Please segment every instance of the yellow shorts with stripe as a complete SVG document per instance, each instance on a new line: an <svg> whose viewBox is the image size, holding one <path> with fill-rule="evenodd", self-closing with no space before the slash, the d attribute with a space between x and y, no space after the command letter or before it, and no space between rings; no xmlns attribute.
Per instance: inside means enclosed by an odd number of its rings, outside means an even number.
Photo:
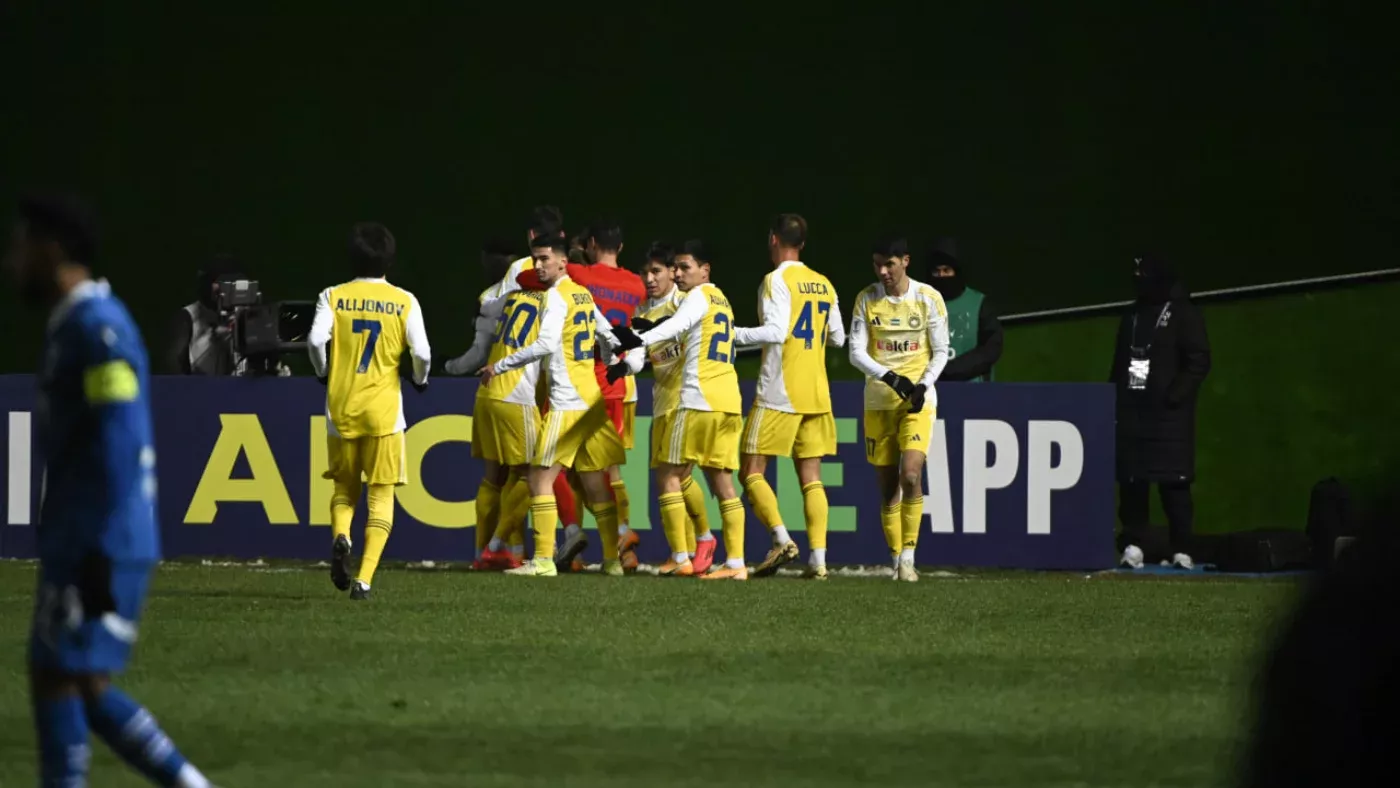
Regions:
<svg viewBox="0 0 1400 788"><path fill-rule="evenodd" d="M741 450L746 454L801 459L835 455L837 446L836 424L832 413L812 414L799 414L785 412L754 405L744 426Z"/></svg>
<svg viewBox="0 0 1400 788"><path fill-rule="evenodd" d="M406 485L405 444L404 432L383 436L365 436L349 439L328 433L327 453L328 469L323 474L323 478L347 484L357 483L363 478L367 483L375 485Z"/></svg>
<svg viewBox="0 0 1400 788"><path fill-rule="evenodd" d="M600 471L625 462L625 452L621 438L603 403L599 403L587 411L572 411L550 410L545 416L533 464L544 468L559 464L580 472Z"/></svg>
<svg viewBox="0 0 1400 788"><path fill-rule="evenodd" d="M472 425L472 453L474 457L507 466L527 465L532 462L540 435L540 418L538 410L534 405L526 405L479 397L474 405Z"/></svg>
<svg viewBox="0 0 1400 788"><path fill-rule="evenodd" d="M637 402L624 402L624 414L622 438L623 445L625 449L630 450L634 448L635 444L635 423L637 406Z"/></svg>
<svg viewBox="0 0 1400 788"><path fill-rule="evenodd" d="M738 468L740 438L742 431L742 418L737 414L703 411L682 408L663 414L654 414L652 425L652 468L661 464L682 465L690 464L702 467L734 470Z"/></svg>
<svg viewBox="0 0 1400 788"><path fill-rule="evenodd" d="M922 412L914 413L903 410L866 410L864 414L865 444L868 463L875 466L894 466L900 463L902 454L907 451L917 451L927 455L936 413L934 408L926 406Z"/></svg>

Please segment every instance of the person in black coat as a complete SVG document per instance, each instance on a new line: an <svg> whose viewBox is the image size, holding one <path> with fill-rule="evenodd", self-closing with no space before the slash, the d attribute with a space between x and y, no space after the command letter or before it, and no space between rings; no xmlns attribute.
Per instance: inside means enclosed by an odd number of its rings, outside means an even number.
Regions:
<svg viewBox="0 0 1400 788"><path fill-rule="evenodd" d="M1150 254L1136 259L1135 283L1137 298L1120 322L1109 381L1117 387L1116 471L1120 489L1120 507L1122 564L1140 568L1148 525L1150 484L1156 483L1169 526L1172 564L1191 569L1190 546L1193 523L1191 488L1195 475L1195 425L1198 391L1210 368L1210 352L1204 320L1166 260Z"/></svg>

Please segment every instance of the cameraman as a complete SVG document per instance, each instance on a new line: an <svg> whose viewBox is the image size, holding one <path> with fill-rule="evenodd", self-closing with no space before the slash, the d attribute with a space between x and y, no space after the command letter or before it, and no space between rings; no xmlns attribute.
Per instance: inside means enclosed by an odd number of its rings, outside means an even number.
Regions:
<svg viewBox="0 0 1400 788"><path fill-rule="evenodd" d="M238 365L233 346L234 315L221 313L219 306L219 282L244 278L238 262L231 254L216 255L196 276L196 300L184 306L174 319L165 360L165 373L179 375L231 376L237 373Z"/></svg>

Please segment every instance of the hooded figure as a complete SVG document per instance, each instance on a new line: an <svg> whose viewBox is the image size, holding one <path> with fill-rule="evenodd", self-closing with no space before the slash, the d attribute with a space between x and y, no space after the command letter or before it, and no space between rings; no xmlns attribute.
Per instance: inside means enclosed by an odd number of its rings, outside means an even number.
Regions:
<svg viewBox="0 0 1400 788"><path fill-rule="evenodd" d="M1123 563L1136 567L1144 561L1140 548L1148 525L1149 485L1156 482L1169 523L1173 563L1188 569L1191 565L1189 551L1194 517L1190 488L1195 476L1195 435L1196 403L1199 389L1210 368L1210 351L1203 318L1166 261L1157 255L1145 255L1137 258L1134 282L1137 297L1120 322L1109 381L1117 388L1116 462L1120 494L1120 518L1123 528L1119 546L1124 550Z"/></svg>
<svg viewBox="0 0 1400 788"><path fill-rule="evenodd" d="M1003 344L1003 331L998 316L982 292L966 286L963 277L964 262L958 256L955 238L939 238L928 256L929 283L941 294L947 307L951 357L939 379L945 381L987 382L993 380L993 368L1001 355Z"/></svg>
<svg viewBox="0 0 1400 788"><path fill-rule="evenodd" d="M237 365L232 349L228 328L218 309L218 282L242 277L239 264L232 255L222 254L216 256L195 275L195 300L183 307L175 316L167 351L166 374L226 376L234 374Z"/></svg>

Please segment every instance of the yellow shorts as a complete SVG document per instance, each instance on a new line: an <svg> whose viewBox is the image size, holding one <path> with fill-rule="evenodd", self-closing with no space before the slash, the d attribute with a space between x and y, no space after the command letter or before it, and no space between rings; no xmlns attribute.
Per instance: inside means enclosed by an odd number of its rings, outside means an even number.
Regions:
<svg viewBox="0 0 1400 788"><path fill-rule="evenodd" d="M637 402L624 402L624 417L622 439L623 445L625 449L630 450L634 448L635 444L635 423L637 406Z"/></svg>
<svg viewBox="0 0 1400 788"><path fill-rule="evenodd" d="M406 474L404 433L400 432L384 436L367 436L351 439L346 439L328 433L328 469L323 474L323 478L348 484L358 482L363 478L367 483L377 485L406 485Z"/></svg>
<svg viewBox="0 0 1400 788"><path fill-rule="evenodd" d="M478 397L474 407L472 423L472 453L474 457L507 466L529 465L533 459L539 435L540 418L537 407Z"/></svg>
<svg viewBox="0 0 1400 788"><path fill-rule="evenodd" d="M625 453L620 435L611 420L604 405L600 402L588 411L568 411L550 410L545 416L533 465L548 468L556 463L580 472L602 471L612 466L625 464Z"/></svg>
<svg viewBox="0 0 1400 788"><path fill-rule="evenodd" d="M682 408L663 416L653 416L653 468L659 463L675 465L693 464L703 468L738 469L739 441L742 430L742 418L737 414L703 411Z"/></svg>
<svg viewBox="0 0 1400 788"><path fill-rule="evenodd" d="M864 414L865 442L867 461L875 466L894 466L900 463L902 454L907 451L917 451L927 455L936 413L934 408L926 406L923 411L916 413L900 410L866 410Z"/></svg>
<svg viewBox="0 0 1400 788"><path fill-rule="evenodd" d="M798 414L775 410L755 405L751 410L745 425L742 442L742 450L745 454L800 459L835 455L837 446L835 419L831 413L815 414Z"/></svg>

